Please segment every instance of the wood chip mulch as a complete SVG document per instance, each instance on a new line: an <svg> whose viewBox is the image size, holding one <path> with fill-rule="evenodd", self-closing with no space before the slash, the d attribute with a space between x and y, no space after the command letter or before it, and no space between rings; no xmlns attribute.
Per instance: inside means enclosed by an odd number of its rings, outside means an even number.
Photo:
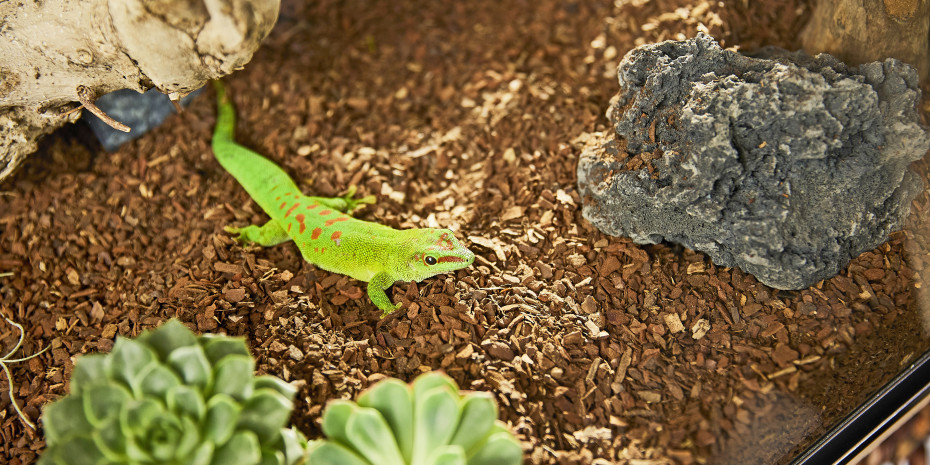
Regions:
<svg viewBox="0 0 930 465"><path fill-rule="evenodd" d="M175 316L197 330L246 336L260 369L301 385L292 421L311 438L320 435L319 417L327 399L352 397L385 375L410 380L423 371L442 369L465 388L495 392L505 421L524 443L528 463L625 463L643 465L714 463L785 463L800 443L808 443L929 346L921 325L930 299L920 283L930 247L930 196L922 195L914 202L907 230L856 259L840 275L801 292L773 291L739 270L717 267L701 254L670 245L639 247L627 239L604 236L582 219L574 172L583 134L606 129L605 109L617 89L615 65L635 45L708 31L727 46L779 45L790 48L810 8L806 2L603 1L473 2L372 2L327 0L309 3L285 2L278 25L250 64L226 80L239 114L237 140L281 164L307 193L330 196L354 186L380 200L358 216L396 227L450 226L479 255L473 268L415 283L397 283L392 294L405 308L384 321L365 296L364 284L305 264L291 243L271 248L239 247L221 227L264 222L264 215L214 159L208 146L214 121L214 94L205 91L186 112L113 154L103 153L79 126L57 133L0 191L0 314L24 325L28 337L19 357L50 346L39 358L12 365L15 401L38 423L42 406L64 394L76 355L111 350L116 336L133 336ZM0 458L11 464L33 464L45 441L16 417L0 380ZM1 326L0 348L12 348L16 330Z"/></svg>

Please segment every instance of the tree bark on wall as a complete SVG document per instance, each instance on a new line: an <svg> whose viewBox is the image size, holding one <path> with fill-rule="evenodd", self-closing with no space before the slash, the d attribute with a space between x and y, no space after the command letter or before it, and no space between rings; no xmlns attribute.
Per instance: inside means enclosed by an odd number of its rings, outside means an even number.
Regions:
<svg viewBox="0 0 930 465"><path fill-rule="evenodd" d="M926 82L930 75L930 0L818 0L810 21L802 33L802 46L809 53L827 52L852 65L881 60L892 57L915 66L922 80Z"/></svg>
<svg viewBox="0 0 930 465"><path fill-rule="evenodd" d="M82 98L85 104L96 96L126 88L141 92L154 87L176 100L213 79L226 75L246 64L277 20L280 0L47 0L34 2L0 1L0 182L29 154L33 152L40 137L79 117Z"/></svg>

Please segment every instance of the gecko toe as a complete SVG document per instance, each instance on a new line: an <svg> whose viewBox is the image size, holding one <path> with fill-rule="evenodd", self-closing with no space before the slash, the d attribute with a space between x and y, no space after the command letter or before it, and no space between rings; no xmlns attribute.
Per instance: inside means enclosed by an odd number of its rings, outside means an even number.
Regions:
<svg viewBox="0 0 930 465"><path fill-rule="evenodd" d="M241 228L227 225L223 228L225 232L231 234L239 244L245 244L250 242L246 233L245 228Z"/></svg>
<svg viewBox="0 0 930 465"><path fill-rule="evenodd" d="M392 305L393 308L382 309L382 312L381 319L383 319L387 317L402 307L402 303L397 303Z"/></svg>

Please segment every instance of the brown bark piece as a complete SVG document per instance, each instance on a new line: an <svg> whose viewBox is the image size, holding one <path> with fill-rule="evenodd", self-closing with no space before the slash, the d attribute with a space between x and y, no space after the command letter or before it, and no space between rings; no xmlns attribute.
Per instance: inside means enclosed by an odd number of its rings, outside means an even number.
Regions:
<svg viewBox="0 0 930 465"><path fill-rule="evenodd" d="M605 130L604 106L616 90L616 64L638 41L654 42L706 29L744 50L765 43L793 49L807 1L765 2L539 0L530 10L515 2L358 2L290 1L260 55L228 84L239 118L237 140L282 165L309 195L334 195L353 184L380 199L357 216L396 227L451 226L481 258L471 267L414 284L397 283L390 292L405 308L386 320L364 295L363 283L307 264L293 243L267 248L239 245L222 227L267 220L245 191L209 157L215 101L207 94L156 131L106 155L92 151L62 130L0 189L0 314L20 321L28 333L18 357L53 348L27 363L10 365L16 401L37 425L44 405L67 393L76 356L112 350L116 338L131 337L172 317L206 331L246 337L258 371L277 376L299 388L291 423L311 439L321 438L320 419L329 399L355 399L362 390L389 376L410 381L424 371L442 369L464 389L490 392L498 402L500 418L522 441L526 464L786 464L809 444L930 347L921 330L918 308L929 308L930 192L924 191L912 205L908 228L877 249L859 255L842 274L802 291L773 291L739 270L715 266L704 254L663 244L641 247L629 240L604 236L582 218L575 171L580 149L568 141L587 131ZM0 378L0 463L33 465L44 448L44 431L28 429L14 413ZM501 223L504 211L523 206L525 217ZM0 348L12 348L16 333L0 331ZM926 180L930 166L924 159L913 167ZM930 111L926 93L920 109Z"/></svg>
<svg viewBox="0 0 930 465"><path fill-rule="evenodd" d="M823 52L829 53L852 65L856 65L892 57L915 66L922 80L926 82L930 73L930 0L818 0L810 20L800 36L804 50L812 54Z"/></svg>

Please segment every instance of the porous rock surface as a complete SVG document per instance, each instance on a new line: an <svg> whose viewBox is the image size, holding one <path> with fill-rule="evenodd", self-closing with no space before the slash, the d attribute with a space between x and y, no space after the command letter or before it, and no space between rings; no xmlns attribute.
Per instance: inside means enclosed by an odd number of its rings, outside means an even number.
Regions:
<svg viewBox="0 0 930 465"><path fill-rule="evenodd" d="M722 49L711 37L702 34L693 39L642 46L629 52L618 68L621 91L612 101L607 115L616 133L589 136L576 170L584 199L583 216L607 234L630 237L639 245L670 241L708 254L717 265L741 268L767 285L782 289L802 289L838 273L853 257L886 241L889 234L901 227L912 200L924 184L907 166L924 155L930 145L930 133L917 122L918 80L914 69L894 59L849 68L829 55L810 56L770 49L753 58Z"/></svg>

